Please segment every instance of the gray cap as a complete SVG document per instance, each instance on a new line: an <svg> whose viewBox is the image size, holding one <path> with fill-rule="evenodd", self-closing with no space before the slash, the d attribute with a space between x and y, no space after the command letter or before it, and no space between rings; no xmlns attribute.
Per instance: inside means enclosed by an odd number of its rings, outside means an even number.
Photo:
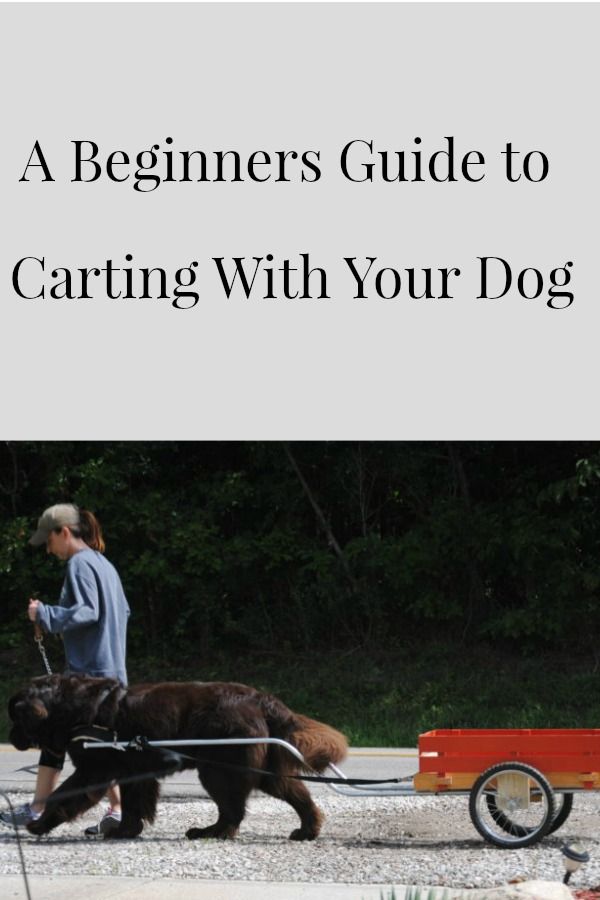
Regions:
<svg viewBox="0 0 600 900"><path fill-rule="evenodd" d="M44 511L38 522L37 529L30 539L29 543L34 546L40 546L45 544L51 532L56 529L60 529L65 526L72 528L78 526L80 519L79 510L74 504L57 504Z"/></svg>

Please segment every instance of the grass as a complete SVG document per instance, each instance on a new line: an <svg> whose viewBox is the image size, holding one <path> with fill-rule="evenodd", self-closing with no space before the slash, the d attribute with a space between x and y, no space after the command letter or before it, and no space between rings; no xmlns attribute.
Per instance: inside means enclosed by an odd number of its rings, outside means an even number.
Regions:
<svg viewBox="0 0 600 900"><path fill-rule="evenodd" d="M422 646L400 647L393 653L368 653L362 649L323 657L287 654L246 657L235 661L222 659L175 666L155 661L129 660L131 683L139 680L188 679L241 681L275 693L291 707L332 724L344 732L353 746L415 746L419 733L436 728L484 727L539 728L600 727L600 672L596 672L594 660L576 654L552 652L510 656L491 647L459 648L427 643ZM8 740L7 698L30 677L44 673L35 649L26 659L4 660L4 675L0 687L0 741Z"/></svg>

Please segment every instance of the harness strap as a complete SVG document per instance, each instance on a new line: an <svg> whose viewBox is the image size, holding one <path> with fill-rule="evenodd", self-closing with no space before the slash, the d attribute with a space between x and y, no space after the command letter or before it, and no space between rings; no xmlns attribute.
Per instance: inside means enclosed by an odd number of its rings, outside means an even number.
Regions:
<svg viewBox="0 0 600 900"><path fill-rule="evenodd" d="M117 746L118 738L118 732L105 726L93 725L86 725L84 726L78 726L72 729L69 743L88 741L94 743L112 742L116 750L124 750L127 748Z"/></svg>

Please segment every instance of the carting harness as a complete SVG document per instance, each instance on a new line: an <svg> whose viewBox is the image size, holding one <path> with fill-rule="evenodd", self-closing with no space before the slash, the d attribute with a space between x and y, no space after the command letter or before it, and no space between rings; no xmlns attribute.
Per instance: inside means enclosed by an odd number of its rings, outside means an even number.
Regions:
<svg viewBox="0 0 600 900"><path fill-rule="evenodd" d="M208 760L163 747L153 747L150 740L146 736L138 735L126 743L119 740L118 733L114 730L105 726L89 725L75 727L72 731L69 743L82 742L101 744L110 743L113 750L121 752L133 751L138 752L152 752L164 757L171 771L181 771L185 766L185 762L192 762L197 766L212 766L257 774L262 776L328 784L355 785L392 784L407 782L413 779L413 775L395 778L378 779L350 778L316 775L283 774L235 763L217 760ZM144 776L148 778L155 777L151 772ZM156 772L157 777L164 773Z"/></svg>

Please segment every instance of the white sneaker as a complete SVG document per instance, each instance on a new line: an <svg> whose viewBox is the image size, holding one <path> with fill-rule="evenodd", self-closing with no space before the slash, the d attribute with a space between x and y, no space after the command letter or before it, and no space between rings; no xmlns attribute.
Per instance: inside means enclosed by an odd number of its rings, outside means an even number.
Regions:
<svg viewBox="0 0 600 900"><path fill-rule="evenodd" d="M28 802L19 806L7 809L0 814L0 823L7 826L19 828L25 827L28 823L36 820L40 818L41 813L34 811Z"/></svg>

